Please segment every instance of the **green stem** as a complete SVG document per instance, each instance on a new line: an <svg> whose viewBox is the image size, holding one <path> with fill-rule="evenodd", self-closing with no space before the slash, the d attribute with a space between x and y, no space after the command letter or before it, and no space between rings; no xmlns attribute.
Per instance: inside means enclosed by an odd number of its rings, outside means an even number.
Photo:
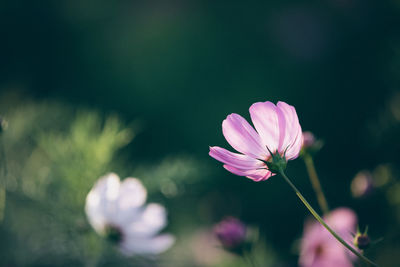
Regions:
<svg viewBox="0 0 400 267"><path fill-rule="evenodd" d="M312 207L299 191L286 175L282 169L281 170L280 168L279 173L292 188L303 203L311 213L328 231L342 244L353 253L361 259L365 261L367 263L373 266L379 266L373 262L360 253L341 238L335 231L330 228L318 214Z"/></svg>
<svg viewBox="0 0 400 267"><path fill-rule="evenodd" d="M4 137L0 136L0 149L1 163L3 171L3 175L4 183L5 185L5 181L8 175L7 160L4 145L3 138Z"/></svg>
<svg viewBox="0 0 400 267"><path fill-rule="evenodd" d="M303 157L311 183L317 197L317 200L321 210L324 214L328 214L329 212L329 207L326 199L324 194L317 174L316 171L312 156L308 154L307 154L303 156Z"/></svg>
<svg viewBox="0 0 400 267"><path fill-rule="evenodd" d="M6 199L6 192L5 188L4 188L0 186L0 224L3 220L4 218L5 209Z"/></svg>
<svg viewBox="0 0 400 267"><path fill-rule="evenodd" d="M243 257L246 263L247 261L249 265L253 267L256 267L257 266L254 260L249 252L244 252Z"/></svg>
<svg viewBox="0 0 400 267"><path fill-rule="evenodd" d="M7 162L4 145L3 138L4 137L0 136L0 151L1 161L0 168L1 166L3 171L2 178L0 175L0 223L3 221L4 217L6 202L6 192L5 188L7 176L8 175Z"/></svg>

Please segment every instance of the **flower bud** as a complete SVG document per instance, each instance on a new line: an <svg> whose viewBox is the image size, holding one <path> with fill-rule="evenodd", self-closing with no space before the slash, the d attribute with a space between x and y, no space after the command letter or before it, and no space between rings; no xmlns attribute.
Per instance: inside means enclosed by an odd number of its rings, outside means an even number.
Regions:
<svg viewBox="0 0 400 267"><path fill-rule="evenodd" d="M360 233L358 232L354 238L354 240L353 242L355 246L362 250L367 249L370 245L371 241L367 233Z"/></svg>
<svg viewBox="0 0 400 267"><path fill-rule="evenodd" d="M312 154L317 152L321 149L323 145L323 141L315 138L314 134L312 132L306 131L304 132L303 133L303 143L301 153L303 155L308 154Z"/></svg>
<svg viewBox="0 0 400 267"><path fill-rule="evenodd" d="M244 243L246 239L246 234L247 230L245 225L239 220L232 217L228 217L219 223L214 227L214 233L223 246L225 248L229 250L236 250L241 247Z"/></svg>
<svg viewBox="0 0 400 267"><path fill-rule="evenodd" d="M312 146L314 145L316 140L315 141L315 137L313 133L309 131L305 131L307 132L303 132L303 147L307 148Z"/></svg>

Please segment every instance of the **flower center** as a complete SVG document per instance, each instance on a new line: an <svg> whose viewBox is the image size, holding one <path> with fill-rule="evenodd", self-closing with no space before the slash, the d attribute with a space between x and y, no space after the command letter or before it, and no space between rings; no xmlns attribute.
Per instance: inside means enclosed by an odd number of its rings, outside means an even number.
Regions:
<svg viewBox="0 0 400 267"><path fill-rule="evenodd" d="M315 251L316 257L318 257L322 255L324 251L324 249L322 245L318 245Z"/></svg>
<svg viewBox="0 0 400 267"><path fill-rule="evenodd" d="M119 243L121 242L123 238L123 234L120 228L112 225L108 225L110 226L107 226L105 231L107 240L111 241L113 243Z"/></svg>

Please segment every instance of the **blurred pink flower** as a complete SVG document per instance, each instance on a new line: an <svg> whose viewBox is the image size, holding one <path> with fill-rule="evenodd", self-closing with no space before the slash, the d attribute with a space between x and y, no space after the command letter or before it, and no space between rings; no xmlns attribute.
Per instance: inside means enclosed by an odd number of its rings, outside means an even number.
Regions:
<svg viewBox="0 0 400 267"><path fill-rule="evenodd" d="M227 217L216 225L214 227L214 232L216 236L223 246L228 249L233 249L241 245L245 241L246 237L246 226L239 220L233 217Z"/></svg>
<svg viewBox="0 0 400 267"><path fill-rule="evenodd" d="M263 181L274 175L268 168L266 163L271 157L269 150L274 153L278 153L287 160L291 160L297 158L301 149L303 140L301 127L294 107L283 102L279 102L275 105L268 101L254 103L249 110L255 129L242 117L235 113L228 115L222 124L223 133L226 139L231 146L242 154L231 152L218 146L210 147L209 155L224 164L224 168L233 173L240 176L245 176L255 181Z"/></svg>
<svg viewBox="0 0 400 267"><path fill-rule="evenodd" d="M331 235L321 224L316 221L306 223L301 244L301 248L299 261L299 265L305 267L334 267L338 266L345 267L349 267L353 266L352 261L356 260L356 256L350 252ZM327 224L343 238L347 242L351 245L353 240L352 233L356 232L357 217L353 211L347 208L338 208L331 212L324 218Z"/></svg>
<svg viewBox="0 0 400 267"><path fill-rule="evenodd" d="M374 188L372 175L369 171L365 170L363 170L356 174L354 178L351 183L351 190L353 197L357 198L362 197L364 197L368 195L372 192Z"/></svg>
<svg viewBox="0 0 400 267"><path fill-rule="evenodd" d="M232 257L232 254L226 252L220 248L220 244L215 235L214 232L209 229L199 229L192 235L190 243L188 248L190 250L194 266L217 266L221 262L229 261Z"/></svg>
<svg viewBox="0 0 400 267"><path fill-rule="evenodd" d="M304 133L303 131L303 147L307 147L306 148L310 147L315 144L316 139L315 141L315 137L313 133L309 131L305 131Z"/></svg>

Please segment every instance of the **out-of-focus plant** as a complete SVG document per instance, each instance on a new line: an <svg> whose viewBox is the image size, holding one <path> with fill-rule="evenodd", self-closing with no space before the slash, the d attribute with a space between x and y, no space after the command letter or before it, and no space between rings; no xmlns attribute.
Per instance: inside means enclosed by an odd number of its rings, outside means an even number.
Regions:
<svg viewBox="0 0 400 267"><path fill-rule="evenodd" d="M148 189L149 192L161 192L166 198L175 198L181 196L195 184L198 183L207 176L208 172L206 164L203 163L193 157L186 155L179 156L171 156L164 158L160 163L142 164L134 169L134 173L141 178Z"/></svg>
<svg viewBox="0 0 400 267"><path fill-rule="evenodd" d="M372 176L370 172L366 170L361 170L363 171L358 172L351 182L351 190L353 197L357 198L364 197L368 196L374 189L374 185Z"/></svg>
<svg viewBox="0 0 400 267"><path fill-rule="evenodd" d="M4 190L3 196L4 220L0 227L3 239L0 243L0 265L41 265L52 264L85 265L90 266L108 264L125 264L133 261L123 256L109 243L92 231L84 212L85 198L97 178L111 170L115 170L124 174L140 177L147 189L150 200L155 196L162 202L176 198L178 203L182 203L179 199L199 189L193 185L207 174L207 167L195 158L187 155L168 156L158 162L141 161L127 164L128 155L120 153L120 149L127 145L135 135L134 128L126 126L117 115L105 115L97 111L83 108L76 109L72 106L55 101L39 101L23 98L17 94L11 94L0 97L0 114L4 115L9 123L7 131L2 132L3 147L8 163L0 165L1 173L0 180ZM199 224L183 215L180 220L171 220L171 228L195 229ZM156 263L161 266L170 264L171 260L180 262L185 266L192 262L192 256L188 255L187 262L174 258L174 252L161 256ZM148 266L155 263L147 259L135 256L133 262L140 266ZM7 175L2 173L7 166ZM177 232L177 239L182 235Z"/></svg>
<svg viewBox="0 0 400 267"><path fill-rule="evenodd" d="M92 112L78 112L68 132L42 132L38 137L38 144L43 156L47 157L51 164L49 169L49 173L56 177L49 185L48 191L54 190L58 194L51 197L55 200L68 200L69 205L80 206L83 202L87 192L97 177L111 168L113 158L118 150L132 140L133 132L129 129L124 127L120 121L116 116L110 116L103 121L99 114ZM77 192L72 195L71 192Z"/></svg>
<svg viewBox="0 0 400 267"><path fill-rule="evenodd" d="M4 187L7 198L5 204L4 223L1 229L9 235L9 248L2 253L0 264L15 264L20 265L54 263L55 257L61 262L75 262L81 264L93 264L98 261L104 248L97 240L96 235L90 232L84 215L83 208L86 195L97 177L114 166L118 150L130 142L134 135L133 130L125 126L116 115L103 117L97 111L81 110L76 111L72 107L56 102L37 102L30 100L22 100L16 97L6 96L1 98L6 100L1 111L7 118L9 122L8 130L2 133L4 151L7 161L7 173L1 176L1 183Z"/></svg>
<svg viewBox="0 0 400 267"><path fill-rule="evenodd" d="M0 163L0 168L2 171L1 177L6 177L7 175L7 162L4 150L2 135L2 134L6 129L8 125L7 121L4 119L0 117L0 158L1 156ZM2 221L4 216L4 212L6 199L6 194L5 185L3 181L1 181L0 186L0 224Z"/></svg>

